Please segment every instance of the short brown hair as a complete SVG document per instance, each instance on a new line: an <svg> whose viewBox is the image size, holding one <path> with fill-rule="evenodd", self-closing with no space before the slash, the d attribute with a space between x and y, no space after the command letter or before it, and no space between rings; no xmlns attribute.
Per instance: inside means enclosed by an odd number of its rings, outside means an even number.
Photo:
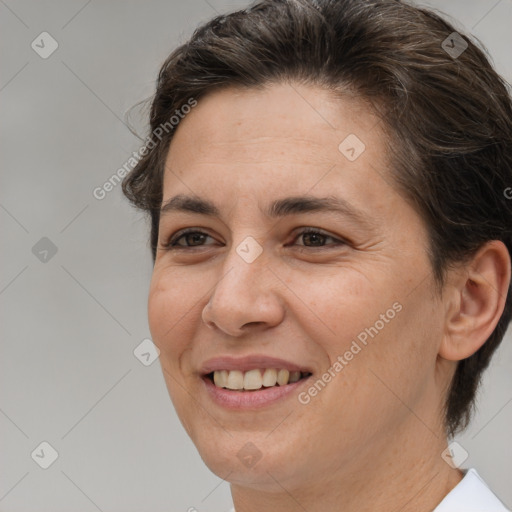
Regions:
<svg viewBox="0 0 512 512"><path fill-rule="evenodd" d="M349 92L369 102L381 118L387 135L394 182L406 200L410 201L425 223L430 239L429 255L436 284L442 289L447 268L453 263L466 261L488 240L502 240L512 254L512 201L505 192L512 184L512 105L506 82L495 72L485 54L471 37L454 34L455 28L433 12L393 0L261 0L248 9L216 17L196 30L192 37L169 56L161 68L151 108L150 125L152 132L167 121L169 116L192 98L197 100L216 89L228 86L247 88L261 87L273 82L296 81L326 88L341 96ZM494 332L475 354L459 362L445 404L446 433L453 435L469 424L481 375L504 335L512 314L511 292L509 287L505 309ZM132 203L150 216L152 257L156 258L164 165L172 135L171 129L139 162L123 182L123 192ZM466 42L468 46L459 56L449 52L449 47L464 50Z"/></svg>

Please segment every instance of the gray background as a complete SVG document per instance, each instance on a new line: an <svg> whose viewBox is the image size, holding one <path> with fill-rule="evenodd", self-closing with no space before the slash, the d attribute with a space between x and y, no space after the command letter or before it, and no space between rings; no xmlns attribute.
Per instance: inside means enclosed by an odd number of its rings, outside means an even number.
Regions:
<svg viewBox="0 0 512 512"><path fill-rule="evenodd" d="M168 53L200 23L216 13L248 4L221 0L42 1L0 0L0 101L2 172L0 215L4 248L0 279L0 293L2 336L0 378L0 428L1 436L0 511L124 511L185 511L193 506L199 511L228 511L231 503L228 484L209 472L183 430L172 408L158 362L145 367L132 352L149 335L146 313L147 292L152 268L145 219L122 198L119 185L100 202L91 193L121 167L140 144L123 123L126 111L138 101L151 95L159 66ZM464 467L475 467L507 505L512 508L512 435L512 341L510 331L486 376L473 426L457 441L470 453ZM427 4L443 9L485 42L501 75L512 81L512 0L433 1ZM48 31L60 46L48 59L42 59L30 46L42 31ZM30 456L43 440L49 442L60 455L45 471ZM57 247L56 255L35 254L31 248L45 236ZM145 135L143 118L135 116L133 124Z"/></svg>

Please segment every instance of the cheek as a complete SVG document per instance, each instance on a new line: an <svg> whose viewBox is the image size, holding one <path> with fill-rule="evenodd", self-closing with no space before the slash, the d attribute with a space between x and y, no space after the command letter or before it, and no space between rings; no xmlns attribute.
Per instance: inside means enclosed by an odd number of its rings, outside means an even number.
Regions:
<svg viewBox="0 0 512 512"><path fill-rule="evenodd" d="M366 328L372 325L379 319L379 315L393 306L393 290L388 286L379 287L377 279L371 278L366 274L351 268L338 268L329 275L308 276L304 281L295 283L298 297L303 299L309 310L306 318L310 318L309 327L313 339L323 338L323 345L327 343L330 356L335 356L345 351L355 337Z"/></svg>
<svg viewBox="0 0 512 512"><path fill-rule="evenodd" d="M201 295L201 284L185 279L182 272L165 271L155 270L152 277L148 297L148 322L153 341L163 352L177 353L183 350L188 339L184 332L190 324L189 317L198 306Z"/></svg>
<svg viewBox="0 0 512 512"><path fill-rule="evenodd" d="M191 324L189 315L198 313L192 311L199 299L200 293L193 294L197 287L181 284L178 272L167 271L161 272L157 270L153 274L148 296L148 319L152 340L160 351L160 362L164 377L171 400L186 431L191 434L187 419L190 412L189 396L183 373L183 360L190 348L190 341L194 335L192 331L195 327Z"/></svg>
<svg viewBox="0 0 512 512"><path fill-rule="evenodd" d="M351 394L362 398L365 394L371 398L375 387L379 390L382 386L374 374L382 375L387 381L396 385L396 389L400 389L400 380L410 382L418 371L428 372L427 361L435 361L435 339L438 334L437 318L432 317L434 305L430 303L429 294L420 288L413 295L404 281L386 279L381 275L359 272L352 269L344 269L327 280L312 280L304 290L310 310L316 314L308 313L300 322L328 357L326 366L342 359L336 375L344 375L335 379L336 384L331 387L332 391L339 386L351 389ZM366 386L356 385L360 379L365 379ZM337 396L336 402L341 402Z"/></svg>

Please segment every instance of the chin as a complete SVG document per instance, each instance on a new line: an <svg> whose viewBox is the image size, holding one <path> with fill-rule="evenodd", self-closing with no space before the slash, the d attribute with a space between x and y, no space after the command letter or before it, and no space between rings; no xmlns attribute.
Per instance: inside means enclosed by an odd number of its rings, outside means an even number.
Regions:
<svg viewBox="0 0 512 512"><path fill-rule="evenodd" d="M279 448L282 444L277 445L265 440L269 432L262 432L261 436L250 434L239 434L235 432L230 437L226 432L222 442L216 442L212 439L193 440L198 452L208 469L220 478L234 484L249 487L268 492L282 492L282 486L288 485L293 486L293 481L300 479L300 470L290 462L294 457L293 453L283 453Z"/></svg>

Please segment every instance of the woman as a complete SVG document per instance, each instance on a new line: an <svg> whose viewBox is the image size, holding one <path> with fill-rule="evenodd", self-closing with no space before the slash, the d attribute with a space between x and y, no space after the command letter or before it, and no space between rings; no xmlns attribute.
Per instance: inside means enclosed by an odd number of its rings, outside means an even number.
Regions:
<svg viewBox="0 0 512 512"><path fill-rule="evenodd" d="M149 323L171 398L183 425L207 466L218 476L230 482L236 512L271 511L507 511L474 470L461 471L462 448L448 441L468 425L478 384L511 319L512 203L505 192L512 182L512 104L504 83L475 44L433 13L391 0L263 0L247 10L216 18L198 29L190 40L171 54L161 69L151 111L151 133L137 166L122 184L125 195L150 215L154 268L148 302Z"/></svg>

